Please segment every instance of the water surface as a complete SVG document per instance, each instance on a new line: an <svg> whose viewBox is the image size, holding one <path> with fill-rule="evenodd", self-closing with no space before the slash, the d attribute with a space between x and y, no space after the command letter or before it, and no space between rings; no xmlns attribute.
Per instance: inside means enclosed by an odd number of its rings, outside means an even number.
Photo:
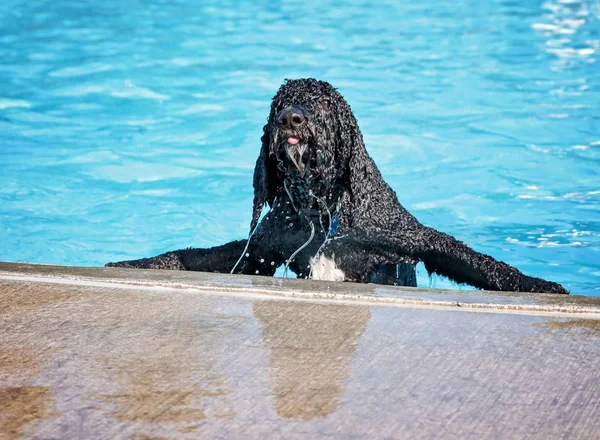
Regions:
<svg viewBox="0 0 600 440"><path fill-rule="evenodd" d="M98 266L110 261L142 257L189 246L212 246L247 235L251 213L253 168L272 96L284 78L315 77L332 82L350 102L361 126L368 149L403 204L425 224L452 234L476 249L517 266L526 273L558 281L574 293L600 295L600 4L596 1L479 1L472 0L362 3L355 1L254 2L170 1L77 1L3 0L0 9L0 260ZM428 283L427 274L420 270L420 282Z"/></svg>

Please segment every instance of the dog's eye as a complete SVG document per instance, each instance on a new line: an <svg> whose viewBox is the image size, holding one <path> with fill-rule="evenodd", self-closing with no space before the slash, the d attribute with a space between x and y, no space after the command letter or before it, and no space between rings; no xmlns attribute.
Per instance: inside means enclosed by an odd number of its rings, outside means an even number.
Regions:
<svg viewBox="0 0 600 440"><path fill-rule="evenodd" d="M323 110L328 111L330 110L331 104L331 100L328 98L321 98L318 102L319 105Z"/></svg>

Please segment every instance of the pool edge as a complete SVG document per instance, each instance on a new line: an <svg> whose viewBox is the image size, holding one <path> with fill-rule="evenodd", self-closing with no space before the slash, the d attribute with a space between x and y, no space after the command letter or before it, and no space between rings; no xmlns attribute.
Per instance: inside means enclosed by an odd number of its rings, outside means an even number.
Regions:
<svg viewBox="0 0 600 440"><path fill-rule="evenodd" d="M118 268L69 266L0 262L0 279L14 280L23 279L35 282L47 282L63 284L106 284L112 287L133 286L140 288L158 288L187 289L202 292L214 292L233 295L237 294L266 295L273 298L303 300L346 302L393 306L428 308L463 311L484 311L502 313L549 314L570 317L583 316L594 319L600 319L600 297L524 293L514 292L462 291L386 286L370 284L330 282L241 275L179 271L126 269Z"/></svg>

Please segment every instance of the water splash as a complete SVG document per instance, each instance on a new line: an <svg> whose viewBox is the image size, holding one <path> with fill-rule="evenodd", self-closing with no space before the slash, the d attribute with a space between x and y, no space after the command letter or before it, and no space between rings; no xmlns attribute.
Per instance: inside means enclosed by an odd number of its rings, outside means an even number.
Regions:
<svg viewBox="0 0 600 440"><path fill-rule="evenodd" d="M242 253L230 272L230 274L233 274L240 262L244 257L244 256L248 257L250 255L247 252L248 247L251 239L254 234L258 228L259 224L257 223L255 227L250 233L247 240L245 247Z"/></svg>
<svg viewBox="0 0 600 440"><path fill-rule="evenodd" d="M290 256L286 263L284 270L284 278L287 278L287 276L289 265L293 260L299 252L300 252L309 245L312 241L315 235L315 229L313 221L309 219L311 229L311 233L309 239Z"/></svg>
<svg viewBox="0 0 600 440"><path fill-rule="evenodd" d="M230 272L230 274L233 274L240 262L244 257L244 256L249 257L249 253L247 253L247 252L251 239L258 228L260 224L260 217L259 215L259 220L254 228L250 233L247 240L245 247L242 253ZM267 217L270 212L271 212L277 201L277 199L275 199L271 207L267 213ZM262 209L261 211L261 216L262 214Z"/></svg>

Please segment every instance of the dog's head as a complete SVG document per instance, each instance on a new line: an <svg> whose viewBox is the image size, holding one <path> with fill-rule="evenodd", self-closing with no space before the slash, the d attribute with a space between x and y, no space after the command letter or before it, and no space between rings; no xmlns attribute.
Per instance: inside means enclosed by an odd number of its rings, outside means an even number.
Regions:
<svg viewBox="0 0 600 440"><path fill-rule="evenodd" d="M339 92L327 82L310 79L286 80L273 99L267 124L264 127L261 152L256 165L254 177L254 187L255 193L252 226L252 230L256 224L265 202L271 205L277 193L285 191L297 210L308 212L317 201L309 194L313 194L331 204L342 194L344 186L349 184L349 166L353 151L364 148L362 137L355 118L349 106Z"/></svg>

